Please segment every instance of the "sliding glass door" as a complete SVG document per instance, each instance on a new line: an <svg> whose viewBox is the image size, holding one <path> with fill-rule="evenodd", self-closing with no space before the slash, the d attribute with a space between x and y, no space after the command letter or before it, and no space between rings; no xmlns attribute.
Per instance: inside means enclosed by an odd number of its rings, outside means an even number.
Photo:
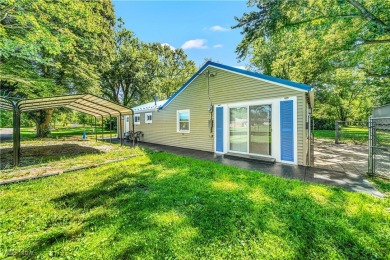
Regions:
<svg viewBox="0 0 390 260"><path fill-rule="evenodd" d="M249 134L249 153L265 155L271 155L271 142L272 138L271 131L271 105L260 105L256 106L249 106L249 117L250 121Z"/></svg>
<svg viewBox="0 0 390 260"><path fill-rule="evenodd" d="M252 106L246 106L230 108L230 151L264 155L271 155L271 142L272 138L271 119L271 105L256 105Z"/></svg>
<svg viewBox="0 0 390 260"><path fill-rule="evenodd" d="M248 152L248 107L237 107L230 109L230 150L238 152Z"/></svg>

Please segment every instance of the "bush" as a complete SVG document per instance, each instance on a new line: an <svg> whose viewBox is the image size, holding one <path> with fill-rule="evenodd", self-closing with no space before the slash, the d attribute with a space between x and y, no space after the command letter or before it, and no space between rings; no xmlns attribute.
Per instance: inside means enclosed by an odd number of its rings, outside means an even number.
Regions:
<svg viewBox="0 0 390 260"><path fill-rule="evenodd" d="M331 119L317 118L313 118L314 124L314 130L335 130L335 121Z"/></svg>
<svg viewBox="0 0 390 260"><path fill-rule="evenodd" d="M104 126L105 130L110 130L110 120L105 120L104 122ZM117 124L116 120L112 119L111 122L112 131L113 130L117 130Z"/></svg>
<svg viewBox="0 0 390 260"><path fill-rule="evenodd" d="M0 110L0 128L12 127L13 123L13 115L11 111Z"/></svg>

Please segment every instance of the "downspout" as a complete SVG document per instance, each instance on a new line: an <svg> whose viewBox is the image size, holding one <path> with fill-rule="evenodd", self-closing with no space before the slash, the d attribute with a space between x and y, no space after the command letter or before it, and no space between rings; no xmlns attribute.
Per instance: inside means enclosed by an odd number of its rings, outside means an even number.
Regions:
<svg viewBox="0 0 390 260"><path fill-rule="evenodd" d="M210 95L210 79L211 75L212 77L216 75L209 72L211 71L207 70L207 91L208 98L210 103L209 108L208 110L210 114L210 118L208 123L210 132L209 133L209 137L214 137L213 134L213 124L214 126L213 117L213 106L212 101ZM212 153L215 149L214 148L214 140L212 143L211 151Z"/></svg>

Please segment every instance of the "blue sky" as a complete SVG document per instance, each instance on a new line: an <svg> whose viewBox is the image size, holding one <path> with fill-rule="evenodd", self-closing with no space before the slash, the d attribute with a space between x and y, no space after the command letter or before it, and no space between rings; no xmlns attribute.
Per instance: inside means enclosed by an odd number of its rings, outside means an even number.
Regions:
<svg viewBox="0 0 390 260"><path fill-rule="evenodd" d="M231 26L236 24L234 16L241 17L243 13L250 10L247 6L245 1L113 1L113 2L117 18L122 17L125 23L125 27L133 31L139 39L145 42L158 42L171 45L175 48L183 48L188 55L189 59L194 60L197 66L203 63L205 58L211 58L215 61L228 65L242 67L249 63L245 61L239 63L235 51L236 47L241 40L242 36L239 29L230 30Z"/></svg>

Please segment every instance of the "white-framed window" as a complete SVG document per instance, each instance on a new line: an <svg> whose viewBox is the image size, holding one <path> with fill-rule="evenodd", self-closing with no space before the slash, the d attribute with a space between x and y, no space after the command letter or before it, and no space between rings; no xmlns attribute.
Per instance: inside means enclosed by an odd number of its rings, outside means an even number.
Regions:
<svg viewBox="0 0 390 260"><path fill-rule="evenodd" d="M145 123L152 123L152 113L145 113Z"/></svg>
<svg viewBox="0 0 390 260"><path fill-rule="evenodd" d="M134 124L136 125L140 125L140 114L134 114Z"/></svg>
<svg viewBox="0 0 390 260"><path fill-rule="evenodd" d="M177 113L177 132L185 133L189 133L190 131L190 110L178 110Z"/></svg>

